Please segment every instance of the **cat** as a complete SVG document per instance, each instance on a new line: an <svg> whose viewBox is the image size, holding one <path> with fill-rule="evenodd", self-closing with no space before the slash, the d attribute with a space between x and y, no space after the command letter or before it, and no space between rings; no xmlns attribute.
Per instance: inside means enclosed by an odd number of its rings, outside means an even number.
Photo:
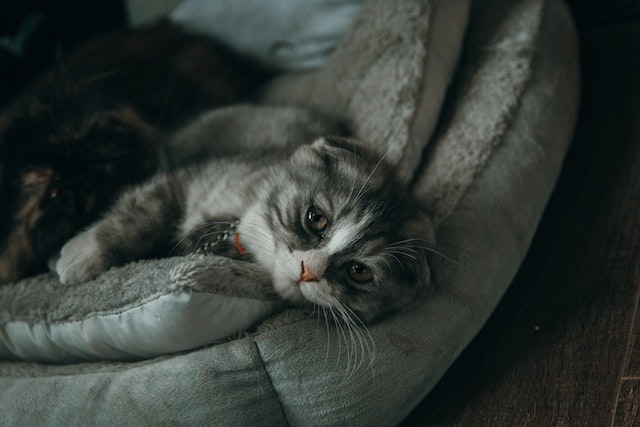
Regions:
<svg viewBox="0 0 640 427"><path fill-rule="evenodd" d="M97 219L97 215L113 202L123 188L142 181L154 173L158 166L159 133L141 119L132 108L125 106L107 109L72 108L72 96L66 96L65 111L75 110L70 116L51 118L61 112L50 106L37 102L32 103L27 113L15 118L0 137L0 198L3 202L0 208L0 283L7 283L45 270L48 257L55 253L76 231Z"/></svg>
<svg viewBox="0 0 640 427"><path fill-rule="evenodd" d="M430 272L426 256L433 241L433 229L429 217L416 205L396 178L393 167L363 144L347 138L325 137L314 142L258 156L248 155L212 160L207 164L177 171L171 175L159 174L145 184L126 193L101 220L71 240L62 248L56 269L62 284L76 284L90 280L111 267L143 258L194 252L210 253L255 262L271 274L273 285L279 296L293 304L311 305L363 323L369 323L413 300L429 284Z"/></svg>
<svg viewBox="0 0 640 427"><path fill-rule="evenodd" d="M107 34L92 40L63 55L53 67L0 114L0 265L0 285L47 270L47 261L75 233L95 220L127 187L142 182L167 163L163 146L165 138L202 111L248 99L265 78L260 69L211 42L189 34L166 21L145 27Z"/></svg>

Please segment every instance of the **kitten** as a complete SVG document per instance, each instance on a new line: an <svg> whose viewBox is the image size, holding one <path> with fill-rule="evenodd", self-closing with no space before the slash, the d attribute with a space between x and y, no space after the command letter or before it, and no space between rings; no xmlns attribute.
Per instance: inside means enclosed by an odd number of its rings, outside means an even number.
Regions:
<svg viewBox="0 0 640 427"><path fill-rule="evenodd" d="M180 170L171 175L158 175L144 185L124 195L101 220L63 246L56 268L62 283L73 284L91 279L111 267L142 258L168 254L174 247L182 253L198 251L224 255L256 262L271 273L275 289L281 297L295 304L313 304L348 317L356 316L363 322L369 322L408 303L428 284L430 272L426 259L427 246L433 242L431 221L412 201L394 176L392 168L368 149L348 139L322 138L312 143L261 157L248 156L214 160L198 169Z"/></svg>
<svg viewBox="0 0 640 427"><path fill-rule="evenodd" d="M47 259L59 251L63 243L81 229L97 219L125 188L148 178L168 161L160 161L164 137L203 110L245 100L264 78L258 69L216 45L184 32L166 21L147 27L108 34L87 42L71 52L0 115L0 261L0 285L47 270Z"/></svg>

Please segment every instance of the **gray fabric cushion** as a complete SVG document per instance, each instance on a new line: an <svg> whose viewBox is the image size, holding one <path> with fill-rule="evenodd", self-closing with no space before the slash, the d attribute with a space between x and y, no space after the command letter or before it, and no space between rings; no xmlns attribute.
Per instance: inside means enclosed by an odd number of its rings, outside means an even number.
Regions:
<svg viewBox="0 0 640 427"><path fill-rule="evenodd" d="M389 160L399 165L400 176L409 181L421 159L423 150L434 129L448 85L454 73L468 16L468 0L452 0L400 1L386 2L372 0L366 3L347 34L344 42L321 69L308 73L291 73L273 82L264 95L263 102L302 106L346 119L352 130L358 138L371 144Z"/></svg>
<svg viewBox="0 0 640 427"><path fill-rule="evenodd" d="M224 258L195 256L140 261L109 271L92 281L75 286L62 286L53 275L40 276L0 288L0 336L0 359L16 359L45 362L66 363L88 360L137 360L201 347L249 329L284 305L269 285L270 276L252 264L235 262Z"/></svg>
<svg viewBox="0 0 640 427"><path fill-rule="evenodd" d="M416 197L432 210L438 221L438 251L448 258L432 256L434 283L430 293L410 307L368 328L372 337L349 347L347 337L293 310L274 317L252 336L186 353L131 363L96 363L61 366L7 362L0 364L0 408L8 424L61 424L65 423L152 424L393 425L400 421L431 388L482 325L512 279L524 255L558 173L572 132L577 102L577 47L571 21L561 0L490 0L474 2L461 64L423 161L404 157L414 119L401 121L388 111L405 98L357 96L348 90L377 86L366 79L354 87L320 85L316 80L330 79L330 73L311 79L311 90L321 87L330 93L321 101L311 100L313 107L330 110L329 100L336 100L335 110L356 123L356 136L371 135L376 146L394 147L392 158L405 167ZM376 18L376 7L410 12L431 10L432 2L404 0L398 2L370 1L357 22ZM309 105L295 94L304 86L305 75L278 82L280 96L267 95L290 104ZM399 87L412 88L403 75L377 74L387 88L395 78ZM380 109L371 109L363 120L349 100L358 99L365 110L378 100ZM358 75L377 75L368 69L352 78L355 83ZM339 73L333 77L340 82L347 77ZM373 129L384 129L385 137L376 134Z"/></svg>

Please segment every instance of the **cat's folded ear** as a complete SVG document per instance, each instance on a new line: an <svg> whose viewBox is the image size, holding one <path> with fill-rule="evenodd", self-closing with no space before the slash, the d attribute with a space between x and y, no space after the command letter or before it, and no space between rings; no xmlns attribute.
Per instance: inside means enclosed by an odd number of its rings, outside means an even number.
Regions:
<svg viewBox="0 0 640 427"><path fill-rule="evenodd" d="M408 241L414 242L416 248L421 250L425 256L435 251L436 242L435 229L432 218L428 213L416 206L406 207L406 212L411 212L411 216L407 219L406 224L403 230L404 238Z"/></svg>
<svg viewBox="0 0 640 427"><path fill-rule="evenodd" d="M316 139L312 144L313 147L319 150L334 152L338 150L343 150L356 155L364 150L364 144L352 138L329 136Z"/></svg>
<svg viewBox="0 0 640 427"><path fill-rule="evenodd" d="M413 217L408 220L406 228L408 235L414 236L424 243L424 248L430 248L426 251L432 250L436 243L435 232L432 218L427 213L420 209L415 209Z"/></svg>
<svg viewBox="0 0 640 427"><path fill-rule="evenodd" d="M311 143L298 146L291 157L293 163L322 166L326 169L331 169L335 163L348 158L351 162L355 159L360 160L365 160L360 157L360 153L364 150L354 140L350 140L346 138L334 137L322 137L315 140Z"/></svg>
<svg viewBox="0 0 640 427"><path fill-rule="evenodd" d="M437 253L432 220L426 213L420 212L412 212L413 216L407 220L400 235L398 244L394 246L394 250L407 254L404 262L405 267L396 273L397 277L402 278L402 283L411 288L418 289L422 289L425 285L429 285L431 281L431 269L429 260L432 254Z"/></svg>
<svg viewBox="0 0 640 427"><path fill-rule="evenodd" d="M340 160L344 159L352 162L355 160L376 164L380 160L381 156L365 143L349 137L327 136L315 140L310 146L314 150L322 156L330 156L331 158Z"/></svg>

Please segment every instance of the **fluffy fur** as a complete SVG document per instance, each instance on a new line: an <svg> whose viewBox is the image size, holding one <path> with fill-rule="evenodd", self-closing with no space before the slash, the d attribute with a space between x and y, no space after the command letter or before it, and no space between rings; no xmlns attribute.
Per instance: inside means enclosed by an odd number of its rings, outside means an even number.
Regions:
<svg viewBox="0 0 640 427"><path fill-rule="evenodd" d="M322 138L310 144L267 155L214 160L196 169L181 170L172 175L159 175L146 184L124 195L103 219L64 246L56 267L62 283L76 283L89 280L112 266L122 264L139 258L195 251L213 235L227 229L224 224L238 220L237 235L241 247L231 256L256 262L270 272L275 289L281 297L296 304L313 304L346 320L369 322L408 303L430 281L426 253L433 242L431 222L412 202L384 159L351 140L335 138ZM235 239L221 240L218 250L227 255Z"/></svg>
<svg viewBox="0 0 640 427"><path fill-rule="evenodd" d="M75 233L95 220L121 193L124 188L149 178L162 164L159 159L165 137L204 110L247 99L264 77L259 70L217 45L187 33L165 21L151 26L108 34L87 42L68 54L0 114L0 260L0 285L46 270L46 262Z"/></svg>

